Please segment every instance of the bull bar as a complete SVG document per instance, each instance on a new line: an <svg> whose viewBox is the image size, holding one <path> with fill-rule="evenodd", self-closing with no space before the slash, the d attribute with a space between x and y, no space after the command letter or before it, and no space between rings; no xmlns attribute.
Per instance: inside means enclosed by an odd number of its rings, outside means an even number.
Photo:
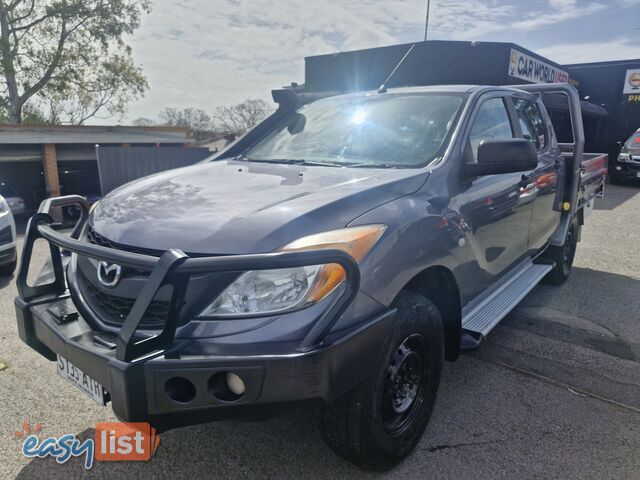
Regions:
<svg viewBox="0 0 640 480"><path fill-rule="evenodd" d="M222 256L192 257L177 249L168 250L159 257L105 247L78 240L89 216L90 207L86 199L76 194L44 200L41 204L36 214L30 218L27 226L20 266L16 281L19 297L26 302L46 297L63 295L67 289L61 255L71 253L127 267L150 271L148 279L117 334L115 356L118 361L129 362L155 352L161 352L171 345L181 320L181 307L191 276L198 274L288 268L325 264L339 264L345 271L344 287L335 293L328 307L313 325L297 347L298 352L308 352L321 345L324 338L357 294L360 282L360 273L358 265L354 258L342 250L332 249ZM140 340L136 333L146 312L159 289L167 284L173 287L166 321L160 333ZM34 245L39 238L48 241L54 279L48 283L32 286L28 284L27 278ZM80 207L80 216L69 236L58 233L62 224L56 223L51 210L74 205Z"/></svg>

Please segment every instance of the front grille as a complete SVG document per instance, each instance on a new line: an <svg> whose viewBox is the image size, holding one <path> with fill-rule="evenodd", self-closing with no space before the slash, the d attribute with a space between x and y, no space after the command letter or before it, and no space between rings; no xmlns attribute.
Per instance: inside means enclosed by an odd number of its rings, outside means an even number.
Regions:
<svg viewBox="0 0 640 480"><path fill-rule="evenodd" d="M84 278L83 283L85 284L88 295L86 299L88 304L100 315L102 321L114 325L122 325L133 306L136 299L131 299L109 295L102 292ZM152 328L159 328L165 325L169 309L169 302L159 301L153 300L149 306L140 324L141 327Z"/></svg>
<svg viewBox="0 0 640 480"><path fill-rule="evenodd" d="M87 229L87 238L88 242L97 245L110 248L114 248L112 242L97 233L90 225Z"/></svg>
<svg viewBox="0 0 640 480"><path fill-rule="evenodd" d="M86 233L87 240L88 242L96 245L120 250L135 253L159 257L165 252L162 251L129 246L118 244L97 233L91 226L87 226Z"/></svg>
<svg viewBox="0 0 640 480"><path fill-rule="evenodd" d="M88 226L86 232L86 240L90 243L103 247L116 249L133 253L136 253L153 256L160 257L163 252L149 249L145 249L120 245L115 243L103 236L99 234L90 226ZM134 269L126 267L124 270L125 275L145 276L149 276L149 271L140 269Z"/></svg>
<svg viewBox="0 0 640 480"><path fill-rule="evenodd" d="M121 326L135 303L135 298L127 298L110 295L103 292L91 283L81 272L78 279L82 283L85 299L92 309L100 316L101 320L108 324ZM149 306L140 324L141 327L154 329L163 327L166 321L169 309L169 302L153 300ZM88 226L86 230L86 240L95 245L129 252L155 256L160 256L162 252L146 249L124 246L115 243L95 231L92 227ZM150 272L145 270L128 268L123 268L123 276L148 276Z"/></svg>

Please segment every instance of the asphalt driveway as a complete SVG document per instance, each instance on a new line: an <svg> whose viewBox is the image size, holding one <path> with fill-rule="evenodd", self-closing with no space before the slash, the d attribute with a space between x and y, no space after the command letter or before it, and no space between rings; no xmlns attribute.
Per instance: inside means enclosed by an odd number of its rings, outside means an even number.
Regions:
<svg viewBox="0 0 640 480"><path fill-rule="evenodd" d="M479 350L445 366L441 388L432 420L416 451L396 469L382 476L392 478L589 478L640 479L640 187L611 187L584 228L572 278L562 287L539 286L492 333ZM92 437L95 422L115 420L110 408L99 407L55 375L54 366L18 340L12 302L16 293L13 278L0 280L0 370L0 421L0 478L194 478L301 478L374 477L334 455L323 443L315 426L315 411L304 409L260 423L223 422L179 429L163 434L157 454L149 463L98 463L88 473L78 460L60 466L50 459L25 459L20 452L21 441L14 433L25 422L42 424L42 435L73 434Z"/></svg>

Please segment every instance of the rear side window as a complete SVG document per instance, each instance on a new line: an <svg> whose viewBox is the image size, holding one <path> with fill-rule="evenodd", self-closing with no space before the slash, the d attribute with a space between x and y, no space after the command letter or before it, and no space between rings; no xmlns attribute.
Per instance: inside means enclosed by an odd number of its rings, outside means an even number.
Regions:
<svg viewBox="0 0 640 480"><path fill-rule="evenodd" d="M524 138L534 141L538 150L544 150L547 145L547 133L545 123L537 104L527 100L519 98L514 98L514 104L520 125Z"/></svg>
<svg viewBox="0 0 640 480"><path fill-rule="evenodd" d="M478 153L478 147L483 140L492 139L510 139L514 137L511 125L505 104L503 98L492 98L484 102L479 109L473 123L469 138L470 146L473 156L473 160L477 163Z"/></svg>

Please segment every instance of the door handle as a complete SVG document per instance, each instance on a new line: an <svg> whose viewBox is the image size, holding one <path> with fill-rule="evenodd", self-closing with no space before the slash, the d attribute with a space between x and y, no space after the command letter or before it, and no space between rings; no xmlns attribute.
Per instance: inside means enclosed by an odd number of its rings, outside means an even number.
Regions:
<svg viewBox="0 0 640 480"><path fill-rule="evenodd" d="M524 191L529 190L535 187L535 183L533 180L533 175L525 175L523 174L519 183L519 185L520 189Z"/></svg>

